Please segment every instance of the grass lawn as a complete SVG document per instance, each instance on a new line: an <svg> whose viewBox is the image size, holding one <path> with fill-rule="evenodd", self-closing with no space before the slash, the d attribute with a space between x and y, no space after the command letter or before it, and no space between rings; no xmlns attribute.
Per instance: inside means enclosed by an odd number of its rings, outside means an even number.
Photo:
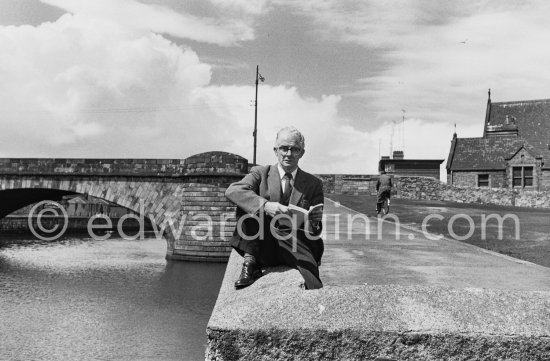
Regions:
<svg viewBox="0 0 550 361"><path fill-rule="evenodd" d="M457 203L439 201L411 200L392 198L390 213L395 215L401 224L421 230L423 221L427 221L427 231L431 234L440 234L448 238L453 238L480 247L541 265L550 268L550 210L527 208ZM376 217L376 196L339 195L327 194L327 198L334 200L349 208L365 214L370 217ZM495 216L506 217L500 226ZM483 227L485 230L485 237L481 237ZM449 221L456 215L455 221ZM483 226L483 217L487 219ZM463 240L458 238L467 238Z"/></svg>

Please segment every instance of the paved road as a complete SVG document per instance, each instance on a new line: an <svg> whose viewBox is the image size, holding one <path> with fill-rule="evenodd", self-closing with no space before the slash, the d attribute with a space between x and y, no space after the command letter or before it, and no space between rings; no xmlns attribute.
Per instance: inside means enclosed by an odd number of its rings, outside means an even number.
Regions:
<svg viewBox="0 0 550 361"><path fill-rule="evenodd" d="M486 250L451 239L432 240L421 232L406 227L396 227L393 223L380 221L376 218L363 215L326 199L325 212L327 219L325 226L325 253L321 270L321 276L325 285L382 285L386 284L409 285L442 286L461 288L479 288L538 291L550 291L550 268L544 267ZM350 217L355 217L354 222L349 222Z"/></svg>

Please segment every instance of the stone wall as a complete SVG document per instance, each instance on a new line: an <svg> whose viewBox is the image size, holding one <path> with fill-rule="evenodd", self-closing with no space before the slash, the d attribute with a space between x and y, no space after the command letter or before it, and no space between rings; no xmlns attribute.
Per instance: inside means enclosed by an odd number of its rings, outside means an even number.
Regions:
<svg viewBox="0 0 550 361"><path fill-rule="evenodd" d="M472 186L477 184L477 179L479 172L453 172L452 178L452 184L453 184L459 187L467 187ZM450 181L449 184L451 183Z"/></svg>
<svg viewBox="0 0 550 361"><path fill-rule="evenodd" d="M1 202L0 207L9 212L21 207L47 198L41 197L48 190L59 190L68 194L80 193L103 199L130 209L149 218L160 230L163 226L168 244L166 258L202 261L226 261L230 253L229 238L235 225L235 208L225 197L224 192L229 184L241 179L247 171L248 161L237 155L221 152L209 152L196 155L183 160L157 160L149 164L149 160L123 160L104 163L109 160L31 159L0 159L0 190L7 201ZM28 197L25 201L21 204L21 196ZM103 167L106 163L117 167Z"/></svg>
<svg viewBox="0 0 550 361"><path fill-rule="evenodd" d="M231 249L229 242L236 225L235 212L235 206L226 199L225 192L228 185L210 185L202 183L194 183L183 189L181 195L181 217L185 217L181 234L176 241L175 246L170 258L182 260L220 262L226 261L230 255Z"/></svg>
<svg viewBox="0 0 550 361"><path fill-rule="evenodd" d="M549 190L550 190L550 169L543 169L541 172L541 185L542 189Z"/></svg>
<svg viewBox="0 0 550 361"><path fill-rule="evenodd" d="M511 163L507 170L495 171L453 171L451 176L451 173L447 173L447 183L452 184L458 187L475 187L477 184L478 174L489 174L490 180L490 187L494 188L501 187L506 188L511 187L512 181L512 167L517 164ZM520 164L534 167L534 184L533 189L539 188L542 191L550 191L550 170L542 168L541 169L540 160L536 160L536 165L530 164Z"/></svg>
<svg viewBox="0 0 550 361"><path fill-rule="evenodd" d="M481 174L489 174L489 188L501 188L507 186L506 172L502 171L455 171L452 176L453 178L452 183L448 176L447 180L447 184L452 184L458 187L476 187L478 183L478 176Z"/></svg>
<svg viewBox="0 0 550 361"><path fill-rule="evenodd" d="M247 172L248 163L246 159L234 154L223 152L206 152L183 159L85 159L69 158L65 159L53 158L0 158L0 175L43 175L60 174L83 175L105 175L114 176L119 175L126 176L130 175L149 176L179 176L193 174L236 174L243 174Z"/></svg>
<svg viewBox="0 0 550 361"><path fill-rule="evenodd" d="M497 185L497 187L491 187L452 186L431 177L420 177L394 176L394 197L398 198L411 199L438 200L462 203L487 204L528 207L550 208L550 191L538 191L502 188L498 187L503 181L503 174L493 171L490 175L490 185ZM375 195L376 191L375 187L378 175L356 175L322 174L317 176L322 180L325 194ZM477 173L468 172L468 174L462 172L460 176L470 177L471 181L463 184L477 184Z"/></svg>
<svg viewBox="0 0 550 361"><path fill-rule="evenodd" d="M550 208L550 192L499 188L473 187L462 187L452 186L438 181L432 178L414 177L395 177L398 198L436 200L464 203L491 204L509 206L514 206L544 208Z"/></svg>
<svg viewBox="0 0 550 361"><path fill-rule="evenodd" d="M536 190L540 189L541 180L542 176L541 165L542 160L540 158L536 158L532 155L523 147L514 157L507 162L507 168L506 166L507 174L507 185L508 187L512 186L513 182L513 167L533 167L533 185L528 188Z"/></svg>
<svg viewBox="0 0 550 361"><path fill-rule="evenodd" d="M375 186L378 176L374 175L362 175L340 174L320 174L315 175L323 181L324 194L329 194L331 193L338 194L369 195L375 193Z"/></svg>

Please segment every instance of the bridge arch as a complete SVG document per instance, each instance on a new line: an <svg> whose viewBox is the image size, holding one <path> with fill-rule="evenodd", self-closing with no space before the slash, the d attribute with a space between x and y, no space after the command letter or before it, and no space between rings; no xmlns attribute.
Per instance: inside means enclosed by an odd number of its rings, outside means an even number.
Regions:
<svg viewBox="0 0 550 361"><path fill-rule="evenodd" d="M185 159L140 159L136 160L122 159L0 159L0 201L4 198L13 201L0 203L0 218L21 207L9 210L19 204L42 200L45 195L56 197L66 194L84 194L109 201L148 217L159 231L163 229L167 244L167 258L203 261L225 261L230 251L228 240L234 228L234 206L225 199L224 194L228 184L242 177L248 170L247 160L237 155L224 152L208 152L198 154Z"/></svg>

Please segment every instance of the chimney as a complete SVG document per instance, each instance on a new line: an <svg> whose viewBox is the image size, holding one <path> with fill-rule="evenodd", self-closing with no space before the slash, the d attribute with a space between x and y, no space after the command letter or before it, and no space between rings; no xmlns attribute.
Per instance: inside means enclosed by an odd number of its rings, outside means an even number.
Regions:
<svg viewBox="0 0 550 361"><path fill-rule="evenodd" d="M402 151L393 151L393 159L404 159L404 152Z"/></svg>

